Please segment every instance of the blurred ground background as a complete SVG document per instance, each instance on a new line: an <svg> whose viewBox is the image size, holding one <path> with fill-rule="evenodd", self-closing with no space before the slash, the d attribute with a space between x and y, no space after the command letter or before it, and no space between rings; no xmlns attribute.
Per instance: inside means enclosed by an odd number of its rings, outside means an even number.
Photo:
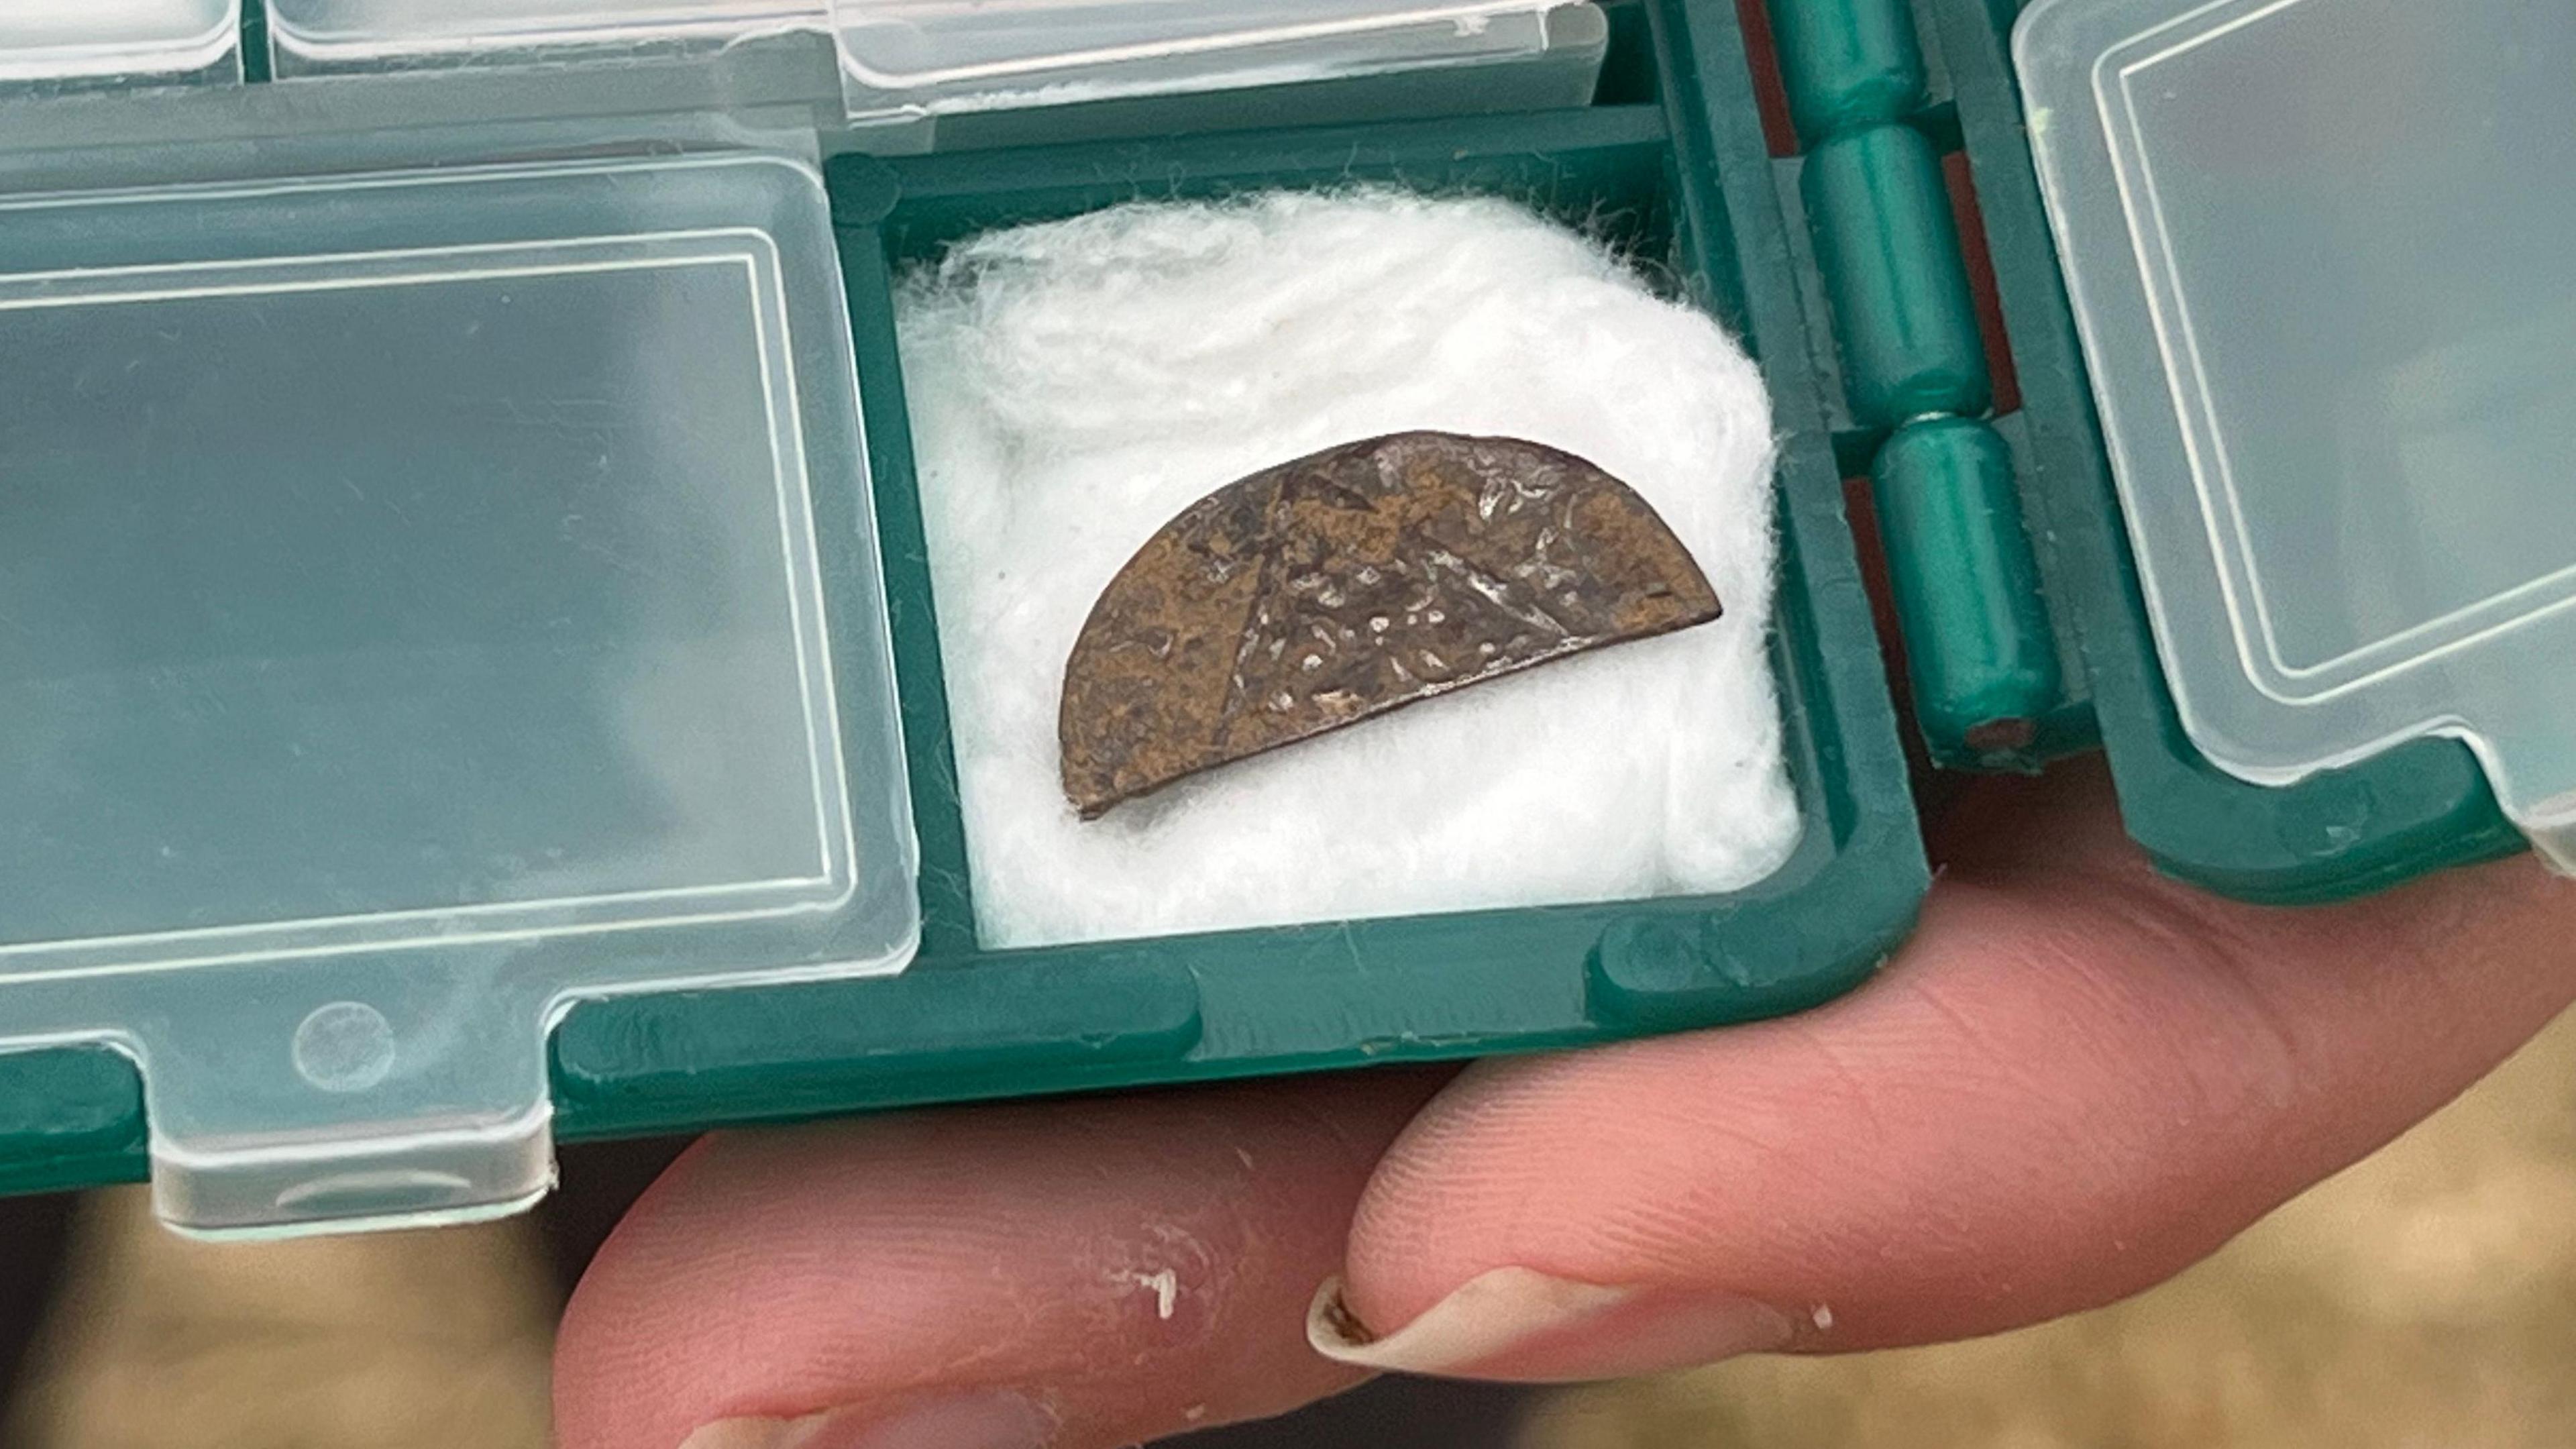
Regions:
<svg viewBox="0 0 2576 1449"><path fill-rule="evenodd" d="M2576 1019L2570 1017L2468 1096L2381 1154L2303 1197L2182 1278L2127 1304L1978 1344L1820 1360L1759 1359L1689 1374L1520 1402L1487 1391L1384 1387L1327 1415L1279 1427L1260 1442L1326 1449L1969 1449L2241 1449L2317 1445L2349 1449L2521 1449L2576 1445ZM222 1249L188 1244L153 1229L134 1192L95 1195L77 1208L58 1308L31 1346L21 1392L0 1425L0 1444L22 1449L539 1449L545 1444L545 1377L550 1325L566 1281L615 1210L579 1211L484 1229ZM567 1172L641 1182L659 1163L651 1153L568 1160Z"/></svg>

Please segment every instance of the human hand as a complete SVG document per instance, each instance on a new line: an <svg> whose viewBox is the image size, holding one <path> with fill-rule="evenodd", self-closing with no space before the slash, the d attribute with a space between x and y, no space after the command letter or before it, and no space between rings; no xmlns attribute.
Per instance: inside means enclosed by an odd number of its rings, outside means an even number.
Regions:
<svg viewBox="0 0 2576 1449"><path fill-rule="evenodd" d="M558 1347L558 1430L565 1448L1098 1449L1285 1410L1386 1368L1532 1381L1622 1376L1763 1350L1832 1353L1993 1333L2118 1298L2168 1277L2298 1190L2365 1154L2455 1095L2576 997L2576 890L2526 859L2444 874L2364 902L2295 912L2239 906L2157 877L2122 836L2107 782L2088 768L1973 787L1937 824L1935 856L1946 865L1915 938L1873 982L1844 1000L1795 1018L1567 1055L1486 1062L1455 1076L1398 1070L1188 1091L909 1113L774 1132L720 1134L697 1146L635 1207L573 1298ZM1313 1331L1343 1364L1309 1347L1308 1307L1339 1276Z"/></svg>

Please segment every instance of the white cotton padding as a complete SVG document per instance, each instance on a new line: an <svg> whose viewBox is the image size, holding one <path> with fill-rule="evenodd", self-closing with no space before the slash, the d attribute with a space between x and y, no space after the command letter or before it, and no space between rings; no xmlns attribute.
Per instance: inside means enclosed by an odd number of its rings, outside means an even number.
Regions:
<svg viewBox="0 0 2576 1449"><path fill-rule="evenodd" d="M1757 368L1712 319L1663 298L1604 246L1511 203L1367 189L1334 194L1270 193L1218 204L1139 204L969 239L905 282L898 313L980 938L994 948L1462 910L1721 892L1760 881L1789 856L1799 830L1765 647L1774 571L1771 409ZM1067 656L1095 600L1142 543L1188 505L1226 484L1329 446L1415 428L1525 438L1590 458L1650 501L1702 565L1726 609L1718 623L1546 664L1193 778L1086 824L1059 784L1058 709Z"/></svg>

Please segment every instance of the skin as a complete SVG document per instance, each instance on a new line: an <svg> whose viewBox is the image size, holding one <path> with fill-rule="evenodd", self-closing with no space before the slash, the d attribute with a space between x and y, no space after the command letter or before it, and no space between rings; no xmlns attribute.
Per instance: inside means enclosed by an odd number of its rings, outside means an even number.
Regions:
<svg viewBox="0 0 2576 1449"><path fill-rule="evenodd" d="M2292 911L2240 906L2159 878L2122 836L2107 780L2084 768L1971 788L1941 814L1934 851L1944 867L1917 937L1869 986L1793 1020L1435 1074L1383 1072L1218 1089L932 1112L707 1139L638 1204L573 1298L558 1347L557 1426L565 1449L674 1445L711 1420L840 1411L839 1427L996 1391L1031 1400L1064 1449L1099 1449L1284 1410L1357 1381L1309 1349L1302 1321L1317 1284L1337 1273L1360 1320L1391 1331L1496 1268L1639 1289L1659 1304L1742 1298L1778 1308L1799 1326L1792 1352L1836 1352L1977 1336L2108 1302L2170 1277L2283 1200L2375 1148L2459 1093L2576 997L2576 889L2526 858L2445 873L2362 903ZM1577 1344L1513 1376L1584 1377L1588 1364L1654 1368L1616 1345Z"/></svg>

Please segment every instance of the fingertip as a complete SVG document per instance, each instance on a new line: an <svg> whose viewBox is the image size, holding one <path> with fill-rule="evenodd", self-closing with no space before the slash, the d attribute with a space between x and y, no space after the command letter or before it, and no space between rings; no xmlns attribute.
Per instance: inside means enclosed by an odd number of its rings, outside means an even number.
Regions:
<svg viewBox="0 0 2576 1449"><path fill-rule="evenodd" d="M2381 900L2331 910L2265 911L2214 901L2090 848L1941 884L1901 958L1855 995L1800 1017L1547 1059L1486 1064L1458 1079L1394 1145L1363 1197L1345 1270L1348 1312L1381 1343L1401 1337L1471 1283L1511 1270L1688 1305L1745 1299L1785 1315L1796 1347L1871 1348L1973 1336L2100 1304L2163 1280L2302 1188L2372 1149L2466 1086L2576 994L2576 896L2535 893L2518 864L2457 873Z"/></svg>
<svg viewBox="0 0 2576 1449"><path fill-rule="evenodd" d="M1729 1293L1626 1288L1565 1280L1518 1267L1480 1273L1392 1333L1377 1334L1351 1309L1338 1278L1319 1291L1308 1315L1308 1338L1318 1353L1337 1362L1372 1371L1528 1383L1569 1383L1646 1374L1787 1347L1797 1333L1791 1316L1769 1306Z"/></svg>
<svg viewBox="0 0 2576 1449"><path fill-rule="evenodd" d="M1358 1376L1311 1354L1301 1329L1309 1289L1341 1259L1352 1204L1383 1146L1436 1082L1388 1072L1367 1077L893 1115L854 1123L717 1136L676 1166L623 1224L577 1292L559 1351L558 1403L566 1448L672 1444L718 1420L868 1424L892 1407L1003 1393L1042 1405L1060 1424L1063 1445L1128 1443L1195 1426L1280 1411L1347 1386Z"/></svg>

